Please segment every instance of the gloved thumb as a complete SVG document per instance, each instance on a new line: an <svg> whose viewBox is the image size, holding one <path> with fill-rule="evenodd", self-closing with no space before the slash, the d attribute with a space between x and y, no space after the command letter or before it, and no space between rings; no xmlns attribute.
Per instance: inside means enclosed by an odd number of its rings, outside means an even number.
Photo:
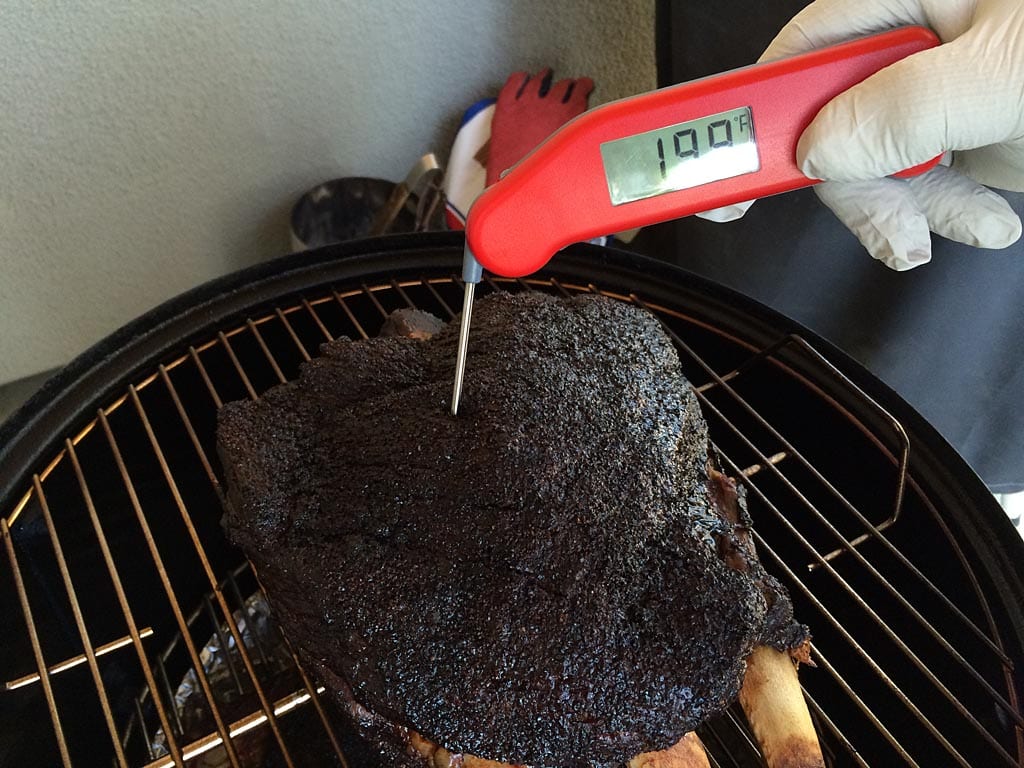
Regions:
<svg viewBox="0 0 1024 768"><path fill-rule="evenodd" d="M820 179L851 181L883 177L921 163L950 150L965 150L999 143L1017 137L1020 94L1012 92L1013 80L978 64L979 57L972 54L977 32L974 28L952 42L913 55L891 65L833 99L822 108L800 138L797 149L797 163L806 175Z"/></svg>

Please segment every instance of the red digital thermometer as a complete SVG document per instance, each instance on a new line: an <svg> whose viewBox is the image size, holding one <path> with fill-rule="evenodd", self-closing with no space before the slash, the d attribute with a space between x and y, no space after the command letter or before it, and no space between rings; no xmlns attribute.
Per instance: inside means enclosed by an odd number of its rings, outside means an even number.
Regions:
<svg viewBox="0 0 1024 768"><path fill-rule="evenodd" d="M938 37L924 27L905 27L775 61L758 64L616 101L586 112L563 126L477 198L468 212L463 276L467 286L451 411L456 412L461 386L473 288L484 268L504 276L522 276L539 270L564 246L603 235L657 223L724 206L809 186L819 181L805 176L795 163L798 138L819 111L832 98L893 62L939 44ZM921 173L937 163L938 157L898 175Z"/></svg>

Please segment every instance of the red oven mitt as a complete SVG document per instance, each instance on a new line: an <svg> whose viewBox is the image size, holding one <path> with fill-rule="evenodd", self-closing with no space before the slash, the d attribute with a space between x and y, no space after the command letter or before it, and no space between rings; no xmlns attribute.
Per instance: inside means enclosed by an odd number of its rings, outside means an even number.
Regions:
<svg viewBox="0 0 1024 768"><path fill-rule="evenodd" d="M490 143L486 166L486 186L496 182L505 170L509 169L561 126L587 109L589 95L593 89L593 82L590 78L564 79L552 84L552 70L547 67L533 77L521 71L510 75L498 96L492 121Z"/></svg>

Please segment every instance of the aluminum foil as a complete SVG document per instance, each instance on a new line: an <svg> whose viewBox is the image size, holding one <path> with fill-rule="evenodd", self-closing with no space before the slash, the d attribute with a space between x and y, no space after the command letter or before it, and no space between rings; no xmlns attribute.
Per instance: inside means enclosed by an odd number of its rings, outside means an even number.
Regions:
<svg viewBox="0 0 1024 768"><path fill-rule="evenodd" d="M269 605L262 592L256 592L245 600L244 607L232 613L248 656L254 667L261 686L272 701L301 687L293 660L272 618ZM225 621L207 640L199 651L200 661L220 713L227 726L261 711L260 704L234 638ZM173 707L182 732L175 736L182 747L216 731L216 723L195 669L190 668L173 693ZM243 766L259 766L264 764L268 752L273 750L273 736L264 723L231 740ZM217 768L231 765L222 743L192 758L190 765ZM158 758L169 754L166 735L161 727L151 739L150 751Z"/></svg>

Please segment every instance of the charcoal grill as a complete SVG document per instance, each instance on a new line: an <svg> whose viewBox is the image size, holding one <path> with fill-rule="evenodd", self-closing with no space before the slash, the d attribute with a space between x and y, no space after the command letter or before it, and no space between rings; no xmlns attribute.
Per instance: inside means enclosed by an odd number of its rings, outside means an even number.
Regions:
<svg viewBox="0 0 1024 768"><path fill-rule="evenodd" d="M258 586L242 555L227 543L219 527L223 491L214 446L215 411L224 401L252 397L296 375L298 366L330 338L373 336L390 310L413 305L450 319L459 304L459 236L434 233L354 242L281 259L211 283L163 305L87 352L45 386L0 430L0 616L0 765L326 765L374 765L374 754L333 722L328 706L276 630L256 632ZM1024 724L1018 694L1024 635L1022 545L994 500L953 450L905 403L844 355L792 322L745 298L665 264L608 249L578 245L558 256L544 272L523 280L487 279L482 291L538 290L565 295L591 291L647 307L660 317L676 343L728 471L746 484L762 561L790 589L799 618L813 628L813 668L800 676L830 766L1024 766ZM701 727L714 766L758 766L763 762L738 708Z"/></svg>

